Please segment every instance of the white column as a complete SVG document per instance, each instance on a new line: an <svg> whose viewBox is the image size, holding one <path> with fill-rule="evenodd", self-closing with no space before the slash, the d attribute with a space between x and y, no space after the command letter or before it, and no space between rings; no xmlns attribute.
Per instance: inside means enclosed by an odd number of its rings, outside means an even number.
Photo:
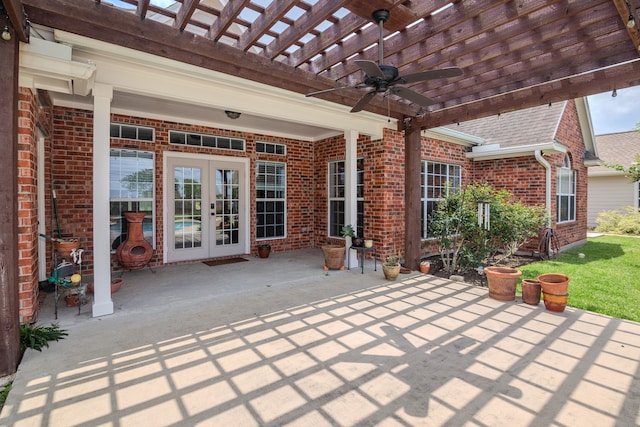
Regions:
<svg viewBox="0 0 640 427"><path fill-rule="evenodd" d="M94 100L93 136L93 246L94 268L94 300L92 310L93 317L113 314L114 310L113 302L111 298L111 275L109 233L110 220L109 215L109 167L110 145L110 105L112 100L113 88L107 85L96 83L92 89Z"/></svg>
<svg viewBox="0 0 640 427"><path fill-rule="evenodd" d="M352 224L355 230L357 223L357 141L359 133L353 130L346 130L344 134L346 143L345 150L345 224ZM349 250L347 254L350 257L349 264L353 269L359 267L358 257L356 251ZM351 244L348 241L347 245Z"/></svg>

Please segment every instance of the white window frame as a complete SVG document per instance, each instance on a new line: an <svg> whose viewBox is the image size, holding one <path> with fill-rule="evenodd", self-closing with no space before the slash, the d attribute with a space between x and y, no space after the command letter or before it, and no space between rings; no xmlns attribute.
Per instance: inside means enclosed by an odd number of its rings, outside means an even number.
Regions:
<svg viewBox="0 0 640 427"><path fill-rule="evenodd" d="M272 161L258 160L256 163L256 241L283 239L287 237L287 164L283 162L276 162ZM283 234L275 236L258 237L258 216L262 214L258 209L258 202L274 202L278 203L282 202L283 206ZM284 170L284 181L282 186L275 184L271 186L266 178L265 180L265 190L269 185L274 190L282 193L285 197L259 198L258 193L260 185L260 166L261 164L266 166L273 165L280 167ZM263 224L266 225L273 225L271 224Z"/></svg>
<svg viewBox="0 0 640 427"><path fill-rule="evenodd" d="M327 231L329 237L342 237L340 232L345 223L344 215L346 199L345 194L345 160L329 161L327 171L328 193L328 203L327 210L328 214ZM356 162L358 168L356 172L357 180L357 199L357 211L356 215L358 222L354 227L357 236L363 236L364 206L364 158L358 158ZM332 211L332 207L337 203L342 204L342 218L340 221L334 220L336 214ZM337 172L333 171L334 167L342 165L342 172Z"/></svg>
<svg viewBox="0 0 640 427"><path fill-rule="evenodd" d="M139 203L145 203L150 204L151 209L144 211L151 211L144 219L151 219L152 228L150 236L145 235L145 239L156 249L156 238L155 203L156 199L155 170L155 153L151 151L145 150L111 148L109 161L110 163L110 191L109 198L110 210L111 212L113 203L125 203L132 205ZM113 178L115 172L113 167L120 166L113 163L120 163L116 159L121 159L123 153L136 154L135 159L141 159L143 154L150 156L151 165L151 197L140 197L141 188L136 187L129 190L128 194L124 194L124 189L121 189L119 194L114 197L115 187L115 182ZM113 221L117 220L124 221L121 210L119 218L112 217ZM110 244L113 245L116 238L118 238L116 235L115 239L110 237ZM121 180L125 176L119 175ZM114 251L113 246L110 250Z"/></svg>
<svg viewBox="0 0 640 427"><path fill-rule="evenodd" d="M562 166L557 169L556 198L556 223L558 224L572 222L576 222L576 173L571 167L571 163L569 155L565 155ZM567 207L567 219L562 219L561 217L566 200Z"/></svg>
<svg viewBox="0 0 640 427"><path fill-rule="evenodd" d="M443 200L442 191L459 190L462 184L462 166L460 165L423 160L421 170L421 199L422 217L421 221L422 229L422 239L428 239L433 237L429 235L427 219L431 213L429 206L435 207L439 201ZM445 172L437 174L428 173L428 165L432 165L445 168Z"/></svg>

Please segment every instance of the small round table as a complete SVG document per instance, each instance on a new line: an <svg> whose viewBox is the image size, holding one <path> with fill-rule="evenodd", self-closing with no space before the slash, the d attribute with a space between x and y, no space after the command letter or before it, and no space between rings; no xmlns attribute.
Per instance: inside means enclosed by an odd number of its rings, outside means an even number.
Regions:
<svg viewBox="0 0 640 427"><path fill-rule="evenodd" d="M373 252L374 266L374 271L377 271L377 255L375 246L370 247L360 246L355 246L351 245L348 250L356 250L357 255L360 254L361 273L364 274L364 260L366 252ZM350 256L347 256L348 265L347 268L349 271L350 267ZM347 255L350 253L347 251Z"/></svg>

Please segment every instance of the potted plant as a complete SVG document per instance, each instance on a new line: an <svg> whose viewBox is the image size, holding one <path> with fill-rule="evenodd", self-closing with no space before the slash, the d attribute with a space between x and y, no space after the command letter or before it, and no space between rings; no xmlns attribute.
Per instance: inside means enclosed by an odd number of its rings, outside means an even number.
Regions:
<svg viewBox="0 0 640 427"><path fill-rule="evenodd" d="M343 226L341 230L341 234L343 238L348 239L346 238L351 238L352 243L350 244L353 246L359 247L363 246L364 242L364 239L356 236L355 231L352 225L350 224L346 224L348 225ZM347 246L349 246L348 242L347 241Z"/></svg>
<svg viewBox="0 0 640 427"><path fill-rule="evenodd" d="M383 272L387 280L395 280L399 274L401 266L399 257L395 255L386 258L383 264Z"/></svg>
<svg viewBox="0 0 640 427"><path fill-rule="evenodd" d="M484 273L486 274L489 291L489 296L494 299L504 301L511 301L515 299L516 286L522 273L521 271L510 267L492 266L484 267Z"/></svg>
<svg viewBox="0 0 640 427"><path fill-rule="evenodd" d="M430 270L431 263L427 260L424 260L420 262L420 266L419 267L421 272L425 274L428 274Z"/></svg>
<svg viewBox="0 0 640 427"><path fill-rule="evenodd" d="M260 258L268 258L271 250L271 245L269 244L262 244L258 245L258 254Z"/></svg>
<svg viewBox="0 0 640 427"><path fill-rule="evenodd" d="M331 269L337 269L344 270L344 258L346 249L345 245L331 244L326 244L321 247L323 252L325 263L323 268L325 271ZM355 236L355 232L352 226L349 224L342 227L341 232L341 236L345 238L349 244L348 240Z"/></svg>

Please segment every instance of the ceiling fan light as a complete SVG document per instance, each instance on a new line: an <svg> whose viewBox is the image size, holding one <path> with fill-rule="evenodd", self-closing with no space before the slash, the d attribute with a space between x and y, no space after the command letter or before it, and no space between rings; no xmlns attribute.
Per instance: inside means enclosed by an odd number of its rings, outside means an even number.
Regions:
<svg viewBox="0 0 640 427"><path fill-rule="evenodd" d="M240 114L242 113L229 110L225 110L225 115L226 113L227 117L233 120L237 119L242 115Z"/></svg>

